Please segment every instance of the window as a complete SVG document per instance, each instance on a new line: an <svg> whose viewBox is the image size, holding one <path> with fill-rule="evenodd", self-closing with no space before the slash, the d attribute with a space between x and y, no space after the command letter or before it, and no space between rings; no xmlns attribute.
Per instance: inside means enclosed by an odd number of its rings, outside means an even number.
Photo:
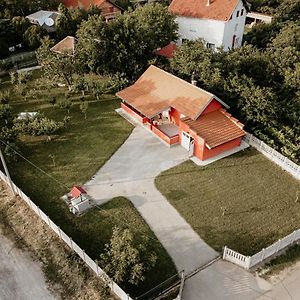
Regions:
<svg viewBox="0 0 300 300"><path fill-rule="evenodd" d="M238 24L236 24L234 30L234 32L236 32L238 28Z"/></svg>
<svg viewBox="0 0 300 300"><path fill-rule="evenodd" d="M242 9L241 11L241 15L242 17L244 13L244 9Z"/></svg>
<svg viewBox="0 0 300 300"><path fill-rule="evenodd" d="M215 44L209 43L207 43L206 46L208 49L214 50L215 48Z"/></svg>
<svg viewBox="0 0 300 300"><path fill-rule="evenodd" d="M239 17L239 11L237 11L236 16L237 17Z"/></svg>

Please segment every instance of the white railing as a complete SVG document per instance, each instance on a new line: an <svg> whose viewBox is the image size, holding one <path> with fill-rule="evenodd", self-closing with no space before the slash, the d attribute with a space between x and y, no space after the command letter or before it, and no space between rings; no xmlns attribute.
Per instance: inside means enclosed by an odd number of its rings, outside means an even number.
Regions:
<svg viewBox="0 0 300 300"><path fill-rule="evenodd" d="M246 136L244 137L244 141L248 143L251 147L252 146L282 168L283 169L299 180L300 180L300 166L290 160L286 157L281 154L277 151L266 144L265 143L254 136L252 134L246 133Z"/></svg>
<svg viewBox="0 0 300 300"><path fill-rule="evenodd" d="M245 256L225 246L223 250L223 259L231 262L243 267L243 268L248 269L249 269L250 263L250 258L249 256Z"/></svg>
<svg viewBox="0 0 300 300"><path fill-rule="evenodd" d="M251 256L245 256L225 246L223 250L223 259L234 263L246 269L249 269L257 265L267 259L275 255L282 250L298 241L300 238L300 229L298 229L281 239L280 239L268 247L263 249L259 252Z"/></svg>
<svg viewBox="0 0 300 300"><path fill-rule="evenodd" d="M32 202L28 196L24 193L12 182L15 193L19 195L40 218L42 220L71 248L75 252L76 252L92 271L98 276L105 280L112 292L122 300L132 300L132 298L127 294L114 282L109 278L106 274L97 264L97 263L88 256L83 249L82 249L58 226L40 209ZM5 183L9 185L7 177L0 170L0 177Z"/></svg>

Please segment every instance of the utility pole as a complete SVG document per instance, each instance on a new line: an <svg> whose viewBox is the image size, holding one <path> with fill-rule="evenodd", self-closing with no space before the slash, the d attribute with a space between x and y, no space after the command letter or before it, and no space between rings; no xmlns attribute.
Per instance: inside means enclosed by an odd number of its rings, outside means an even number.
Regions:
<svg viewBox="0 0 300 300"><path fill-rule="evenodd" d="M1 161L5 171L5 175L7 176L8 182L9 185L15 197L16 195L16 193L13 187L13 186L9 172L4 158L1 148L0 149L0 155Z"/></svg>

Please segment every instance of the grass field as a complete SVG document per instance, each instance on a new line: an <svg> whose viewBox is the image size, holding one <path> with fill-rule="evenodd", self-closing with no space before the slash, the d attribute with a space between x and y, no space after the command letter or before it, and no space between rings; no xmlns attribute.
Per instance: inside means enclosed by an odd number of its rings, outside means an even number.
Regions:
<svg viewBox="0 0 300 300"><path fill-rule="evenodd" d="M205 167L200 167L189 161L162 173L156 180L156 185L200 236L211 246L219 252L225 245L245 255L253 254L296 229L300 228L300 199L296 203L297 195L300 191L300 186L299 182L255 150L251 148L218 161Z"/></svg>
<svg viewBox="0 0 300 300"><path fill-rule="evenodd" d="M13 180L43 211L84 249L93 259L97 259L111 236L113 226L126 227L134 232L135 237L139 240L139 236L146 235L153 241L146 246L150 249L154 249L158 256L157 266L147 274L146 281L134 289L127 287L134 295L139 295L168 278L176 272L174 264L149 228L132 205L126 199L116 199L103 206L101 210L95 209L80 217L74 217L68 210L66 204L59 198L64 194L75 184L81 184L90 179L120 146L130 134L132 127L129 123L118 115L114 110L119 106L119 102L113 95L103 95L99 101L95 101L91 94L84 97L89 103L87 114L87 119L85 119L79 108L80 94L73 94L71 98L73 105L70 110L70 121L65 129L61 134L52 137L52 141L48 142L46 137L35 137L23 136L21 151L24 156L48 174L55 178L58 182L47 176L22 159L8 162ZM51 105L46 101L49 94L57 96L58 100L65 97L66 88L57 88L35 87L40 85L39 73L36 72L32 81L28 83L27 88L34 91L26 98L12 92L9 98L11 105L16 113L24 111L42 111L46 116L56 120L62 120L67 113L64 109ZM8 81L2 80L2 90L11 87ZM55 165L54 165L51 157L55 157Z"/></svg>

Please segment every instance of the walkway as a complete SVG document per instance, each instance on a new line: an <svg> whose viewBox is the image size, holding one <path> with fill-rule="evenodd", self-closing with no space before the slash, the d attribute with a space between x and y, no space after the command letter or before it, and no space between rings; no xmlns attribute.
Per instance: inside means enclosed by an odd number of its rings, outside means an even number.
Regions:
<svg viewBox="0 0 300 300"><path fill-rule="evenodd" d="M201 239L167 200L156 188L154 184L154 178L163 171L179 164L189 158L187 152L180 146L169 148L157 138L138 125L126 141L111 158L85 186L88 193L100 204L104 203L117 196L125 196L131 201L151 228L174 261L178 271L184 270L187 274L215 258L219 255ZM239 299L248 300L255 299L262 294L269 288L264 281L253 276L248 272L230 263L223 261L218 261L187 280L185 286L183 296L184 300L223 300Z"/></svg>
<svg viewBox="0 0 300 300"><path fill-rule="evenodd" d="M172 148L168 148L156 138L140 127L136 127L128 139L93 178L93 179L84 185L87 191L95 200L99 205L117 196L125 196L131 201L154 232L157 237L171 256L178 270L184 270L188 273L210 261L218 255L217 253L204 242L200 238L162 194L157 190L154 184L154 178L163 171L172 167L188 159L188 153L181 146L176 146Z"/></svg>

